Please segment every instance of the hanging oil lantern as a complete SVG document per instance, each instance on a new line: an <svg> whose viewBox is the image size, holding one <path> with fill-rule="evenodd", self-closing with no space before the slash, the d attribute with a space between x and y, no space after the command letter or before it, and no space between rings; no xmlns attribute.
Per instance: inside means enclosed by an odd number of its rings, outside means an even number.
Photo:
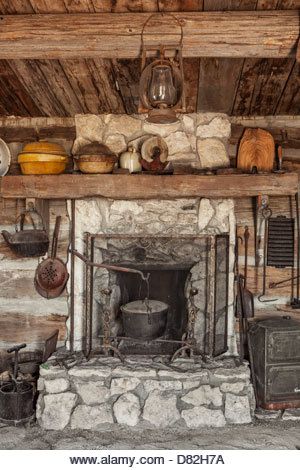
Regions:
<svg viewBox="0 0 300 470"><path fill-rule="evenodd" d="M140 99L139 108L139 113L148 113L147 121L162 124L177 122L176 112L185 112L184 80L183 73L182 50L182 43L183 35L182 28L179 22L173 15L167 14L155 14L150 16L144 25L142 32L142 61L139 94ZM172 25L176 21L180 28L180 35L177 43L156 44L146 45L144 40L145 36L145 30L151 19L160 19L167 16L172 18ZM156 56L149 64L147 59L154 54Z"/></svg>

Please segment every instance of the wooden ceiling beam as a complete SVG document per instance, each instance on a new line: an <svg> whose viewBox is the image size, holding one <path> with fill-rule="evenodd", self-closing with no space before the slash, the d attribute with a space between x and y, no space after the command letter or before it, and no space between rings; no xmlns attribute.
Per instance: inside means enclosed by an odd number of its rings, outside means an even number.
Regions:
<svg viewBox="0 0 300 470"><path fill-rule="evenodd" d="M140 56L142 27L150 15L146 13L102 13L96 14L77 13L69 14L0 15L0 59L40 59L103 58L136 58ZM295 57L299 30L299 12L294 10L262 11L189 12L176 13L176 17L180 20L183 27L183 57L234 57L238 58L251 57L265 58L282 57ZM178 41L178 31L167 15L157 20L146 39L155 43Z"/></svg>

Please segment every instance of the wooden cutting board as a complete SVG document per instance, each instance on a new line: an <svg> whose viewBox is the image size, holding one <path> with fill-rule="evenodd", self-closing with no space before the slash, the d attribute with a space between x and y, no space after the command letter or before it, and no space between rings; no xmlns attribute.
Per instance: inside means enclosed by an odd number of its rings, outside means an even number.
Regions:
<svg viewBox="0 0 300 470"><path fill-rule="evenodd" d="M259 172L269 172L273 170L275 155L275 145L273 137L270 133L265 130L257 128L249 128L245 130L239 146L237 162L237 168L239 168L246 172L255 172L256 170Z"/></svg>

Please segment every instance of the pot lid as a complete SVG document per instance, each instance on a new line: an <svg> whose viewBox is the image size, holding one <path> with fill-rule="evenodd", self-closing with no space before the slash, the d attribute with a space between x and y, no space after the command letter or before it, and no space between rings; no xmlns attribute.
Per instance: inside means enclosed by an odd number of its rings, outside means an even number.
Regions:
<svg viewBox="0 0 300 470"><path fill-rule="evenodd" d="M139 300L128 303L122 306L121 308L123 312L133 314L143 314L156 313L160 313L168 309L169 308L168 304L165 303L157 300L150 299L148 300Z"/></svg>
<svg viewBox="0 0 300 470"><path fill-rule="evenodd" d="M82 155L115 155L105 144L97 142L92 142L83 146L78 150L77 155L81 156Z"/></svg>
<svg viewBox="0 0 300 470"><path fill-rule="evenodd" d="M273 317L259 321L255 322L253 322L253 324L265 329L270 329L274 330L278 329L281 330L300 329L300 321L287 315L286 315L282 317Z"/></svg>
<svg viewBox="0 0 300 470"><path fill-rule="evenodd" d="M56 155L66 155L66 152L64 148L59 144L51 142L45 141L35 141L37 142L32 142L25 145L22 150L21 154L28 153L38 153Z"/></svg>
<svg viewBox="0 0 300 470"><path fill-rule="evenodd" d="M0 176L4 176L8 171L11 161L11 154L9 148L5 142L1 139L0 140Z"/></svg>

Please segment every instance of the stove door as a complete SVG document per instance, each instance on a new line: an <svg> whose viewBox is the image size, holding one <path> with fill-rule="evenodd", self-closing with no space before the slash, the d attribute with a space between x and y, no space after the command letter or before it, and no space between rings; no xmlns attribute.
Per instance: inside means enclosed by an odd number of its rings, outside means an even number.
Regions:
<svg viewBox="0 0 300 470"><path fill-rule="evenodd" d="M266 397L266 401L269 402L275 401L276 402L287 401L300 400L300 365L283 365L279 366L267 366Z"/></svg>
<svg viewBox="0 0 300 470"><path fill-rule="evenodd" d="M300 362L300 331L283 330L281 331L274 331L268 332L267 349L267 363L275 363Z"/></svg>

